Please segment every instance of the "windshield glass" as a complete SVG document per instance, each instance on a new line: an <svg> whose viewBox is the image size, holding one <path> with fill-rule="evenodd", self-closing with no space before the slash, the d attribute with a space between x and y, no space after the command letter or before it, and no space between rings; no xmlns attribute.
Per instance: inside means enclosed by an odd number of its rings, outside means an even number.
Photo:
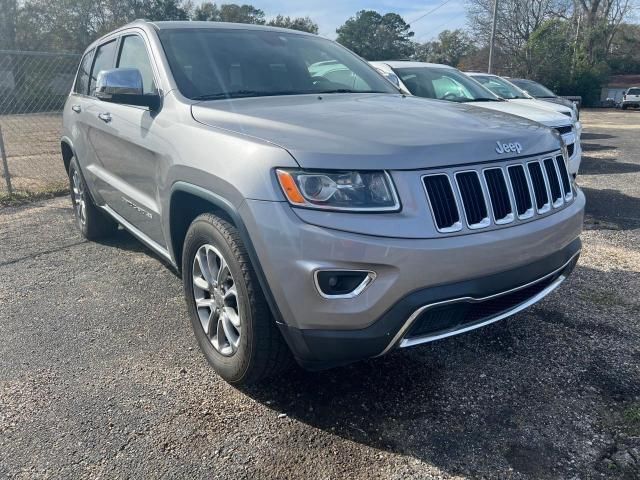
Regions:
<svg viewBox="0 0 640 480"><path fill-rule="evenodd" d="M640 88L632 88L628 90L627 94L630 95L640 95Z"/></svg>
<svg viewBox="0 0 640 480"><path fill-rule="evenodd" d="M399 93L396 89L365 62L341 46L319 37L271 31L211 28L193 29L161 29L159 36L176 82L181 93L188 98L199 100L284 95L330 93Z"/></svg>
<svg viewBox="0 0 640 480"><path fill-rule="evenodd" d="M529 99L531 97L514 85L497 76L483 75L473 75L472 78L477 81L497 95L506 99Z"/></svg>
<svg viewBox="0 0 640 480"><path fill-rule="evenodd" d="M541 98L554 98L558 96L552 92L552 91L540 84L536 82L529 80L518 79L514 79L510 81L534 97Z"/></svg>
<svg viewBox="0 0 640 480"><path fill-rule="evenodd" d="M408 68L395 68L395 72L413 95L428 98L459 102L490 101L498 101L497 97L490 91L460 72L454 69L431 67L410 67Z"/></svg>

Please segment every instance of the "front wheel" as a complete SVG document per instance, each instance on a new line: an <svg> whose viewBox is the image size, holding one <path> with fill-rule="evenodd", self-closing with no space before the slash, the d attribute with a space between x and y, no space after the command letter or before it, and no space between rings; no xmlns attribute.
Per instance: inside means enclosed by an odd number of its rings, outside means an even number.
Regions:
<svg viewBox="0 0 640 480"><path fill-rule="evenodd" d="M195 335L205 356L216 372L229 383L238 385L255 383L280 371L290 363L290 353L273 319L245 248L235 227L228 222L211 214L203 214L194 220L187 233L183 247L182 270L185 297Z"/></svg>

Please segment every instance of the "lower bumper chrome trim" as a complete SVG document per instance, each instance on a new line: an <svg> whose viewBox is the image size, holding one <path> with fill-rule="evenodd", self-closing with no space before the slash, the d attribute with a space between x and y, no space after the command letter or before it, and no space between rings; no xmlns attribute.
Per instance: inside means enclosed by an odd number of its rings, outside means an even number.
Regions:
<svg viewBox="0 0 640 480"><path fill-rule="evenodd" d="M562 274L548 286L534 296L510 309L488 319L453 330L438 334L412 338L404 338L420 315L430 309L456 303L481 303L499 297L522 290L541 282L565 270L582 252L578 251L564 265L550 273L536 280L512 289L482 298L462 297L425 305L415 310L383 351L377 356L382 356L394 348L405 348L446 338L480 328L518 313L541 300L555 290L568 276Z"/></svg>

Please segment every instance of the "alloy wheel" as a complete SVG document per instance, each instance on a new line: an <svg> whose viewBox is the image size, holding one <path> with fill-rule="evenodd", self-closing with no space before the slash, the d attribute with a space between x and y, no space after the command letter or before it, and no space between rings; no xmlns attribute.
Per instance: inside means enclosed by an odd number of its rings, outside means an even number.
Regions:
<svg viewBox="0 0 640 480"><path fill-rule="evenodd" d="M193 262L192 273L194 299L198 316L202 327L207 337L215 349L224 356L231 356L237 351L240 344L242 327L238 294L236 284L227 262L218 249L211 245L205 244L198 249Z"/></svg>
<svg viewBox="0 0 640 480"><path fill-rule="evenodd" d="M86 202L84 184L79 174L78 170L73 170L72 177L72 188L73 202L76 216L83 227L86 223Z"/></svg>

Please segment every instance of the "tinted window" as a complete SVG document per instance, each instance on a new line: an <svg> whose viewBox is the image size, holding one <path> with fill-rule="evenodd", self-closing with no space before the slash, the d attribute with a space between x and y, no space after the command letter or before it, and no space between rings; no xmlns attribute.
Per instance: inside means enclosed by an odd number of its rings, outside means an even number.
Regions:
<svg viewBox="0 0 640 480"><path fill-rule="evenodd" d="M99 71L112 69L116 46L116 41L114 40L101 46L97 49L90 79L89 89L90 95L93 95L95 91L95 84Z"/></svg>
<svg viewBox="0 0 640 480"><path fill-rule="evenodd" d="M506 81L498 77L490 76L479 76L475 75L471 77L477 81L497 95L507 99L520 99L529 98L520 89Z"/></svg>
<svg viewBox="0 0 640 480"><path fill-rule="evenodd" d="M515 79L511 81L520 88L524 90L531 95L538 98L554 98L557 96L553 92L542 85L536 82L529 80Z"/></svg>
<svg viewBox="0 0 640 480"><path fill-rule="evenodd" d="M88 91L90 69L93 56L93 50L85 54L80 64L73 92L86 95Z"/></svg>
<svg viewBox="0 0 640 480"><path fill-rule="evenodd" d="M640 88L632 88L628 90L628 94L631 95L640 95Z"/></svg>
<svg viewBox="0 0 640 480"><path fill-rule="evenodd" d="M410 68L395 68L395 72L413 95L429 98L460 102L482 101L498 99L493 93L460 72L454 69L423 67L412 67Z"/></svg>
<svg viewBox="0 0 640 480"><path fill-rule="evenodd" d="M346 90L358 93L382 92L387 93L398 93L384 78L380 77L374 69L350 52L331 41L314 36L270 31L207 28L203 29L182 29L160 30L160 37L175 80L182 94L190 98L220 98L333 92Z"/></svg>
<svg viewBox="0 0 640 480"><path fill-rule="evenodd" d="M143 94L155 93L156 89L153 72L147 50L143 39L136 35L123 37L119 60L118 64L118 68L135 68L140 71L143 81Z"/></svg>

